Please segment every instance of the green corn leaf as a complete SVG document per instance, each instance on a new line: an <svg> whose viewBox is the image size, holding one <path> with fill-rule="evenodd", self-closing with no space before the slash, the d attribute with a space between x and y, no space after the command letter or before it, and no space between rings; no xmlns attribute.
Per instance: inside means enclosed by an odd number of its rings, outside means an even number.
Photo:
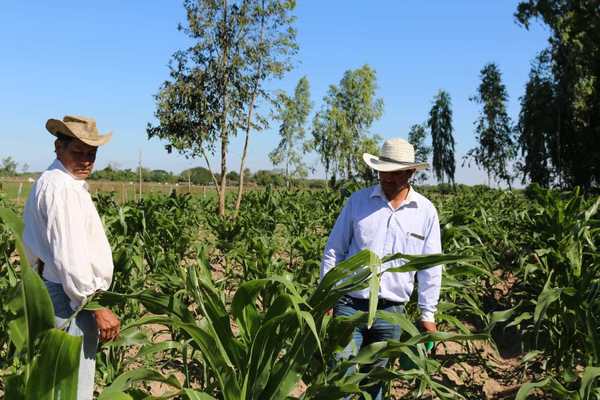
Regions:
<svg viewBox="0 0 600 400"><path fill-rule="evenodd" d="M385 270L384 273L393 272L408 272L424 270L438 265L463 262L475 261L480 260L478 257L473 257L450 255L436 254L420 256L409 255L398 253L381 259L383 263L394 260L401 259L408 260L402 266L390 268Z"/></svg>
<svg viewBox="0 0 600 400"><path fill-rule="evenodd" d="M59 329L52 329L46 332L40 343L39 354L34 360L29 379L27 384L25 398L30 399L48 400L67 399L76 400L78 376L82 337L71 336Z"/></svg>
<svg viewBox="0 0 600 400"><path fill-rule="evenodd" d="M147 344L141 347L135 357L143 357L153 355L157 353L165 351L174 349L180 351L182 347L181 343L173 341L164 341L159 343L151 344Z"/></svg>
<svg viewBox="0 0 600 400"><path fill-rule="evenodd" d="M189 400L217 400L217 399L204 392L200 392L190 389L186 388L182 390L181 394L184 399Z"/></svg>
<svg viewBox="0 0 600 400"><path fill-rule="evenodd" d="M558 398L568 400L566 399L578 400L578 394L574 391L569 391L561 384L557 380L552 377L547 377L541 381L533 383L531 382L522 385L516 395L515 400L526 400L531 392L536 389L551 393L558 396Z"/></svg>
<svg viewBox="0 0 600 400"><path fill-rule="evenodd" d="M11 330L14 334L17 326L21 327L25 326L27 328L22 331L19 338L15 337L16 343L27 342L27 348L28 360L32 362L35 351L34 346L37 339L43 336L46 332L54 327L54 314L52 302L44 284L37 272L33 271L29 265L22 240L23 226L23 222L10 209L2 208L0 211L0 217L10 229L15 236L17 248L20 256L22 288L21 292L23 309L22 320L14 322ZM25 339L21 336L26 335L26 341Z"/></svg>
<svg viewBox="0 0 600 400"><path fill-rule="evenodd" d="M104 389L98 398L98 400L111 400L128 389L135 383L141 381L155 381L164 383L178 389L181 389L181 385L175 376L173 375L166 376L155 370L147 368L138 368L124 373L120 375L114 380L112 384Z"/></svg>
<svg viewBox="0 0 600 400"><path fill-rule="evenodd" d="M367 326L370 330L375 320L375 315L377 311L378 305L379 293L380 281L380 277L379 273L380 265L369 265L371 275L369 279L369 302L368 321Z"/></svg>
<svg viewBox="0 0 600 400"><path fill-rule="evenodd" d="M524 321L528 320L532 318L532 315L528 312L524 312L518 316L510 323L506 325L507 328L512 326L516 326L520 324L523 320Z"/></svg>
<svg viewBox="0 0 600 400"><path fill-rule="evenodd" d="M586 367L583 374L581 381L581 385L580 387L579 394L582 400L592 399L591 395L594 388L594 384L596 380L600 375L600 367Z"/></svg>
<svg viewBox="0 0 600 400"><path fill-rule="evenodd" d="M545 316L547 310L549 306L560 298L561 292L561 288L551 288L550 284L552 276L552 273L550 273L547 281L542 291L538 297L536 306L534 312L535 331L539 333L539 328Z"/></svg>

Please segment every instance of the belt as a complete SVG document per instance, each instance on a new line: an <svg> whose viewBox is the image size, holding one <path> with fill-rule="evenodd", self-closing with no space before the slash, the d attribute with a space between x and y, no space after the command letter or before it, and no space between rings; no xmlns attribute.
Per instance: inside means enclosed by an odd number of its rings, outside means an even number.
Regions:
<svg viewBox="0 0 600 400"><path fill-rule="evenodd" d="M40 276L43 277L44 266L44 262L40 259L39 258L36 262L37 270Z"/></svg>
<svg viewBox="0 0 600 400"><path fill-rule="evenodd" d="M406 304L403 302L398 302L383 298L378 298L377 309L383 308L387 308L393 306L400 306ZM369 305L369 299L365 299L357 298L351 296L347 296L354 304L368 307Z"/></svg>

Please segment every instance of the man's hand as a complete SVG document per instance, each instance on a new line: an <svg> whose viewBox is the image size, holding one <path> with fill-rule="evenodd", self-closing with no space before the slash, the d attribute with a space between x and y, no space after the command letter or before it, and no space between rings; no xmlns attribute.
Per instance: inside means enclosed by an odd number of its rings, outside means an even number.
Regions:
<svg viewBox="0 0 600 400"><path fill-rule="evenodd" d="M437 328L435 322L429 321L420 321L420 327L423 332L431 333L437 331Z"/></svg>
<svg viewBox="0 0 600 400"><path fill-rule="evenodd" d="M103 308L98 310L92 311L95 318L97 327L99 331L99 337L100 341L104 342L112 340L119 336L120 328L120 322L118 318L109 308Z"/></svg>

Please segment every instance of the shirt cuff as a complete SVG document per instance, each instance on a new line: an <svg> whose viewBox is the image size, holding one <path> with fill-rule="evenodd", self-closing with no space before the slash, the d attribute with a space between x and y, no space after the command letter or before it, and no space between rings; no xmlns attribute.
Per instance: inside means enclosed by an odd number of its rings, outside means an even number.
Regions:
<svg viewBox="0 0 600 400"><path fill-rule="evenodd" d="M421 321L434 322L435 322L434 312L428 311L422 311L421 316Z"/></svg>

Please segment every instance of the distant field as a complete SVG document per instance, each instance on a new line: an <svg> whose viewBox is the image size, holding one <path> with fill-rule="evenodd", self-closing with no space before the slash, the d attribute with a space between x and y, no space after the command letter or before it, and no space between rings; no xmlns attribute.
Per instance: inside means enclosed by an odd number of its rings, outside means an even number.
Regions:
<svg viewBox="0 0 600 400"><path fill-rule="evenodd" d="M115 192L115 198L122 203L131 200L138 199L140 195L140 187L139 183L104 181L87 181L90 185L90 191L93 195L98 192ZM143 197L152 193L171 193L174 189L178 194L187 193L191 193L195 195L210 196L215 196L216 192L215 188L210 186L201 186L182 184L165 184L148 182L144 182L141 189ZM2 180L0 183L0 193L18 204L23 205L31 189L32 183L25 180ZM232 187L227 190L237 190L237 187Z"/></svg>

